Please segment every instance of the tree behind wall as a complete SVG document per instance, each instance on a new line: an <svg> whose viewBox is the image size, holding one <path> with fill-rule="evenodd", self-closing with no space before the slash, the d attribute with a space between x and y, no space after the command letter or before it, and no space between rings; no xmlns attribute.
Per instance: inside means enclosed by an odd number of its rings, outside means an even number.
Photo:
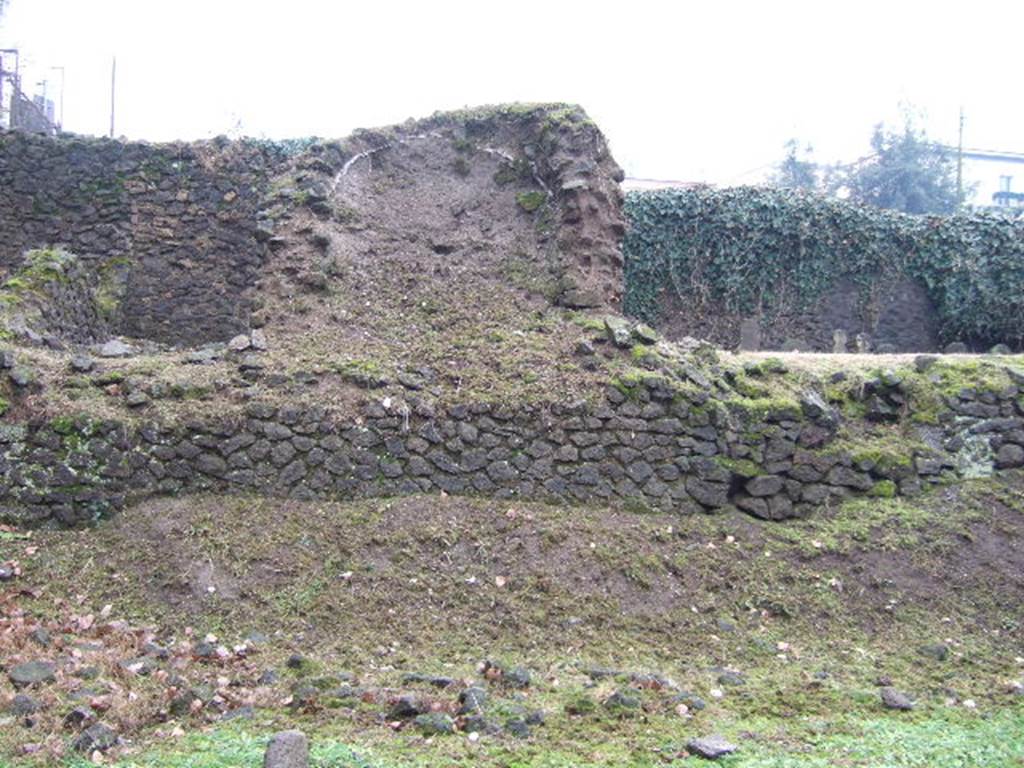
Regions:
<svg viewBox="0 0 1024 768"><path fill-rule="evenodd" d="M928 140L923 131L918 131L908 119L901 131L889 130L883 124L876 125L871 141L873 155L866 160L836 175L833 188L847 191L850 200L879 207L914 214L942 214L955 212L960 204L956 176L956 159L952 152Z"/></svg>
<svg viewBox="0 0 1024 768"><path fill-rule="evenodd" d="M776 172L768 179L771 185L792 189L813 190L819 188L818 165L811 159L812 148L809 144L802 149L795 138L787 141L785 145L786 155L783 161L776 167Z"/></svg>

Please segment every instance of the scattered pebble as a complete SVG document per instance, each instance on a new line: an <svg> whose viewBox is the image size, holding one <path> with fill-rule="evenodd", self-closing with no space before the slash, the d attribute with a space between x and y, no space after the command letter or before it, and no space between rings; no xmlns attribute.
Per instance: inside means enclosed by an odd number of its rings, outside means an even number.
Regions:
<svg viewBox="0 0 1024 768"><path fill-rule="evenodd" d="M914 705L907 695L891 687L883 687L880 692L881 701L886 708L890 709L907 711L913 709Z"/></svg>
<svg viewBox="0 0 1024 768"><path fill-rule="evenodd" d="M111 339L95 349L96 354L101 357L110 358L126 357L136 354L136 349L124 342L118 339Z"/></svg>
<svg viewBox="0 0 1024 768"><path fill-rule="evenodd" d="M736 751L737 747L718 734L706 737L691 739L687 744L687 750L696 754L706 759L714 760L732 753Z"/></svg>
<svg viewBox="0 0 1024 768"><path fill-rule="evenodd" d="M117 733L110 727L102 723L96 723L88 728L72 742L72 746L76 751L88 753L99 752L104 752L117 745L118 739Z"/></svg>
<svg viewBox="0 0 1024 768"><path fill-rule="evenodd" d="M18 688L55 681L56 665L51 661L31 661L15 665L9 669L8 676L14 686Z"/></svg>
<svg viewBox="0 0 1024 768"><path fill-rule="evenodd" d="M249 349L251 345L251 341L249 335L241 334L232 338L228 343L228 349L232 351L239 352Z"/></svg>

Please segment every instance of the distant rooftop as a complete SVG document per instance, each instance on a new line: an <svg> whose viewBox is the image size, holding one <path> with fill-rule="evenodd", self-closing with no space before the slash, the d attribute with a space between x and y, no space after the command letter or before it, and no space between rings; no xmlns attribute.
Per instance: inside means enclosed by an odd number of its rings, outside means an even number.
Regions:
<svg viewBox="0 0 1024 768"><path fill-rule="evenodd" d="M650 190L656 189L675 188L687 189L705 186L710 186L705 182L642 178L636 177L626 177L621 184L622 188L627 191Z"/></svg>
<svg viewBox="0 0 1024 768"><path fill-rule="evenodd" d="M1011 151L993 150L973 148L964 148L962 152L964 159L993 161L997 162L1024 163L1024 153ZM943 145L944 149L955 154L958 152L958 148L954 146Z"/></svg>

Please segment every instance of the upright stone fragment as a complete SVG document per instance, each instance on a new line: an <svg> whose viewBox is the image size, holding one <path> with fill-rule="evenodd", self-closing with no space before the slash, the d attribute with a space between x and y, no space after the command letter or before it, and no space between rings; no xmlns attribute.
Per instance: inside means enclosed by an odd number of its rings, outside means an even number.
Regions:
<svg viewBox="0 0 1024 768"><path fill-rule="evenodd" d="M740 332L739 351L759 351L761 344L761 337L760 320L756 317L750 317L741 321L739 334Z"/></svg>
<svg viewBox="0 0 1024 768"><path fill-rule="evenodd" d="M302 731L290 730L276 733L270 740L264 756L264 768L309 768L309 750L308 739Z"/></svg>

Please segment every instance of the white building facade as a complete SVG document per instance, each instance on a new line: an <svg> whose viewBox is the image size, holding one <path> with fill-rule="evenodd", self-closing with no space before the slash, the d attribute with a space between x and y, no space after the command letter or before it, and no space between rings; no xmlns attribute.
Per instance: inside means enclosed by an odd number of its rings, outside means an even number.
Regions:
<svg viewBox="0 0 1024 768"><path fill-rule="evenodd" d="M1003 208L1008 210L1024 208L1024 153L1003 152L965 149L963 153L963 176L966 184L977 183L974 194L967 202L977 207L986 207Z"/></svg>

